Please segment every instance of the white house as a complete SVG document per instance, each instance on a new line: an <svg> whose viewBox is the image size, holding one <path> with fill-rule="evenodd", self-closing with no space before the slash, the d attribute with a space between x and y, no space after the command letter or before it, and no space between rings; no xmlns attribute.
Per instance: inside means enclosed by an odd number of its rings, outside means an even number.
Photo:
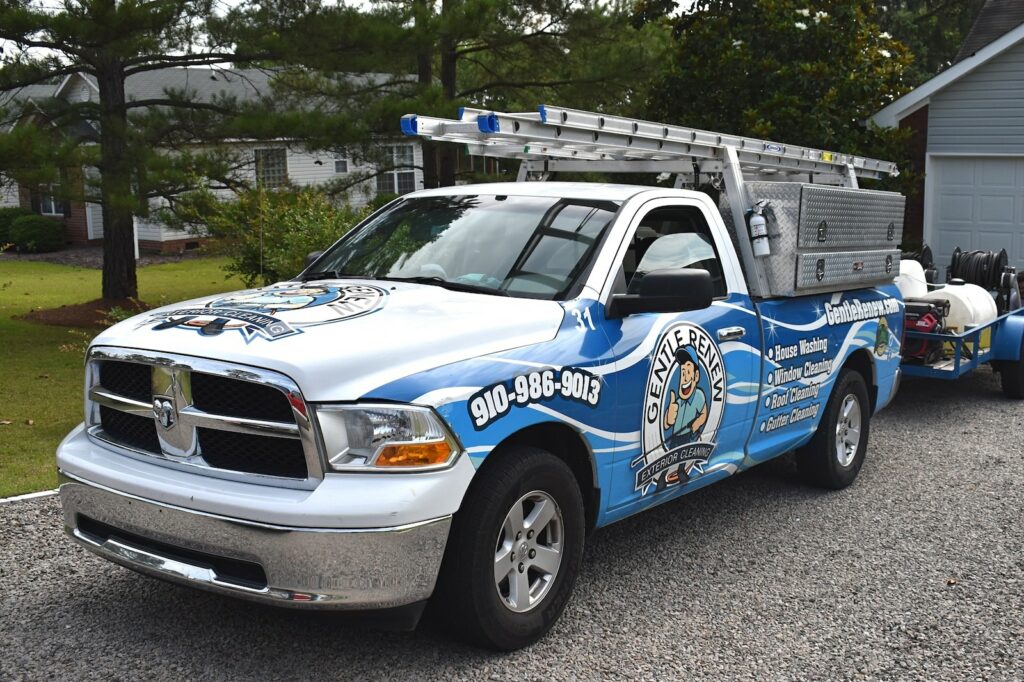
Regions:
<svg viewBox="0 0 1024 682"><path fill-rule="evenodd" d="M323 152L312 152L285 141L275 142L227 141L245 163L239 172L250 180L268 187L277 187L287 184L306 186L322 185L338 180L340 176L374 170L367 166L358 166L350 159ZM231 96L242 100L271 94L270 74L264 70L250 69L171 68L141 73L127 78L126 95L129 100L165 98L167 91L190 91L197 100L209 101L218 96ZM97 243L103 237L102 206L94 203L62 202L44 187L36 188L17 187L0 177L0 206L21 206L64 220L70 244ZM355 208L364 205L379 193L404 194L423 187L422 148L411 139L382 143L394 160L396 168L358 185L348 192L347 202ZM16 94L17 98L28 103L46 98L59 98L74 102L98 101L98 89L89 75L73 74L56 86L33 86ZM136 218L136 227L140 250L170 252L183 250L196 244L195 237L158 222Z"/></svg>
<svg viewBox="0 0 1024 682"><path fill-rule="evenodd" d="M915 170L924 171L923 189L908 202L906 225L911 237L918 236L933 249L937 266L947 266L956 247L966 250L1007 250L1011 264L1024 271L1024 3L1017 0L987 0L952 66L875 114L871 120L881 127L901 127L913 129L916 149Z"/></svg>

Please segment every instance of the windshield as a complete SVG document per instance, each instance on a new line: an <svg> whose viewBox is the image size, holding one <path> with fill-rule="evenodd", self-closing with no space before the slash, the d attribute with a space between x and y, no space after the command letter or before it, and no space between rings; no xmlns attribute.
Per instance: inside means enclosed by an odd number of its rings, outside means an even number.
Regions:
<svg viewBox="0 0 1024 682"><path fill-rule="evenodd" d="M580 274L584 271L619 207L615 202L537 197L472 195L415 198L404 200L352 232L328 250L303 277L325 276L405 279L490 293L552 300L564 297Z"/></svg>

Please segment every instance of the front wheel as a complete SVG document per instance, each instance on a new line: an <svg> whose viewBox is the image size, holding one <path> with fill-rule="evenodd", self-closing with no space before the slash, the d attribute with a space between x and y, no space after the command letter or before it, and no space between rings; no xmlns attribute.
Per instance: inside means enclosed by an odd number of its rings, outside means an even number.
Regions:
<svg viewBox="0 0 1024 682"><path fill-rule="evenodd" d="M585 527L582 496L572 471L563 461L542 449L519 447L495 455L498 459L480 471L454 523L439 581L437 610L445 610L448 622L467 639L496 650L514 650L534 642L548 631L567 605L581 564Z"/></svg>
<svg viewBox="0 0 1024 682"><path fill-rule="evenodd" d="M822 487L839 490L850 485L857 476L864 462L870 427L870 408L867 386L861 374L845 368L840 373L817 431L811 441L797 452L797 460L800 471L812 483Z"/></svg>

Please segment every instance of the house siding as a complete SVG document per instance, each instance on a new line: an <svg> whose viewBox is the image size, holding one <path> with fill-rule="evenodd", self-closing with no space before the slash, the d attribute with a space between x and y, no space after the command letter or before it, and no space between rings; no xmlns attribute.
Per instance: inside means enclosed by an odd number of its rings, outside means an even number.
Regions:
<svg viewBox="0 0 1024 682"><path fill-rule="evenodd" d="M271 143L238 144L236 150L241 156L251 160L238 170L240 179L255 182L255 150L276 147L285 147L287 151L287 165L288 181L295 186L322 186L337 180L345 175L335 173L335 155L325 152L315 153ZM173 229L155 220L136 219L140 248L144 250L178 251L197 239L195 235ZM349 189L344 201L354 208L361 208L369 203L376 195L376 181L372 178ZM415 168L415 189L423 189L422 158L422 147L412 142ZM93 234L97 237L102 236L102 217L98 206L93 219ZM372 172L373 166L350 163L350 174ZM231 192L219 191L225 198L229 198ZM406 142L394 144L411 144Z"/></svg>
<svg viewBox="0 0 1024 682"><path fill-rule="evenodd" d="M81 75L75 74L68 79L61 94L62 98L70 102L79 103L97 99L96 90Z"/></svg>
<svg viewBox="0 0 1024 682"><path fill-rule="evenodd" d="M928 150L930 154L1024 155L1024 42L1013 47L932 96L928 111Z"/></svg>

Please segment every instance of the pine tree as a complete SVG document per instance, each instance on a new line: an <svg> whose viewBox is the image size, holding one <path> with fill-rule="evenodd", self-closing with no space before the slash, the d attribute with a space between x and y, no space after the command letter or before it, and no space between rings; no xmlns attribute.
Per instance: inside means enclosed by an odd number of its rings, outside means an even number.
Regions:
<svg viewBox="0 0 1024 682"><path fill-rule="evenodd" d="M111 300L137 297L133 228L135 215L147 215L153 197L174 198L178 193L218 178L225 183L233 182L232 163L223 150L211 145L230 136L244 104L227 98L202 100L186 89L134 100L126 95L126 81L160 69L244 65L272 58L274 54L262 47L243 53L234 48L229 31L214 17L215 0L67 0L55 9L18 0L0 0L0 44L6 44L0 68L0 93L10 105L2 118L35 124L20 125L0 136L0 173L28 184L52 180L55 173L84 168L97 170L95 182L87 182L78 197L102 202L104 227L102 296ZM17 92L28 86L45 83L53 85L76 73L89 79L99 91L96 100L79 102L38 100L27 110L17 104ZM279 36L302 29L313 13L308 11L278 26ZM69 195L78 191L66 183L62 190Z"/></svg>

